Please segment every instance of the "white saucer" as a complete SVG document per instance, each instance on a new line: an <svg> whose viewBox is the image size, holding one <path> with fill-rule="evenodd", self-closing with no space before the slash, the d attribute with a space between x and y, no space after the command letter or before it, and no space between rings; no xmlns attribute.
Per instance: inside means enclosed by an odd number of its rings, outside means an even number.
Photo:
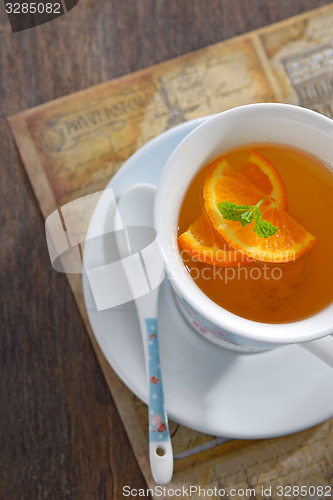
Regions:
<svg viewBox="0 0 333 500"><path fill-rule="evenodd" d="M161 289L159 313L160 350L166 405L170 419L193 429L213 435L237 438L262 438L279 436L296 432L313 426L333 416L333 370L304 349L294 345L259 354L240 354L222 349L199 336L184 320L176 305L169 282L165 280ZM84 277L83 282L85 302L93 332L107 360L124 383L144 402L148 401L145 376L145 366L140 332L134 304L130 303L110 309L97 312L88 282ZM180 125L155 138L133 155L112 179L108 186L112 188L117 197L134 183L151 183L156 185L163 166L178 143L194 128L205 119L201 118ZM97 224L103 224L109 214L100 203L96 209L90 225L90 231ZM107 261L108 247L100 240L95 240L98 247L93 249Z"/></svg>

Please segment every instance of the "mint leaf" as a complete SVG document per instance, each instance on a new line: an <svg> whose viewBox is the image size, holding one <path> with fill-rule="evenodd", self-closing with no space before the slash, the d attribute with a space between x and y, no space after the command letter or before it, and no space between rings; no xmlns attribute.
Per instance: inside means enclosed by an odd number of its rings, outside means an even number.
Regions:
<svg viewBox="0 0 333 500"><path fill-rule="evenodd" d="M259 207L264 201L263 197L255 206L247 205L240 205L227 201L219 203L217 207L224 219L239 222L244 227L253 221L255 216L254 232L260 237L267 238L275 234L278 230L278 228L274 226L268 221L263 220Z"/></svg>
<svg viewBox="0 0 333 500"><path fill-rule="evenodd" d="M238 205L234 203L226 201L218 204L217 206L220 212L224 219L234 221L242 222L242 216L253 210L253 207L249 205Z"/></svg>
<svg viewBox="0 0 333 500"><path fill-rule="evenodd" d="M252 209L246 212L241 215L241 221L242 226L246 226L247 224L252 222L254 218L254 209Z"/></svg>
<svg viewBox="0 0 333 500"><path fill-rule="evenodd" d="M278 230L278 228L270 223L271 222L262 219L262 216L259 208L256 208L256 217L255 222L254 231L258 236L263 238L267 238L275 234Z"/></svg>

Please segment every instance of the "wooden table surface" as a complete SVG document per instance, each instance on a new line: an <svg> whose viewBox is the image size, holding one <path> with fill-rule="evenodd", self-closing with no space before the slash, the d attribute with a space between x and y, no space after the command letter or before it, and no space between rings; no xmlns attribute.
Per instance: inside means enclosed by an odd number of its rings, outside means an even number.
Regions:
<svg viewBox="0 0 333 500"><path fill-rule="evenodd" d="M27 108L148 66L332 2L323 0L82 0L71 12L45 25L13 34L1 2L0 7L0 251L0 357L0 500L31 499L123 499L122 487L144 488L145 484L79 314L65 276L54 271L50 264L44 233L44 222L8 127L6 117Z"/></svg>

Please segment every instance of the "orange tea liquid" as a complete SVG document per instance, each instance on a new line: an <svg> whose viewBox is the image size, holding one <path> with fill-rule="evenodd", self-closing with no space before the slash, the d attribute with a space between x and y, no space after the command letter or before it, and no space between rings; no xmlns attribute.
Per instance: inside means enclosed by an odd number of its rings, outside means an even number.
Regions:
<svg viewBox="0 0 333 500"><path fill-rule="evenodd" d="M327 167L314 158L296 149L277 144L247 145L230 151L223 155L234 169L240 168L249 157L253 148L269 160L279 172L285 184L288 197L288 212L320 241L306 254L293 262L284 264L274 264L259 262L253 262L237 267L223 268L195 261L185 252L181 251L184 264L198 287L211 299L225 309L239 316L260 322L279 323L300 320L317 312L333 302L333 172ZM179 218L179 235L202 214L203 207L203 183L209 164L196 175L184 197Z"/></svg>

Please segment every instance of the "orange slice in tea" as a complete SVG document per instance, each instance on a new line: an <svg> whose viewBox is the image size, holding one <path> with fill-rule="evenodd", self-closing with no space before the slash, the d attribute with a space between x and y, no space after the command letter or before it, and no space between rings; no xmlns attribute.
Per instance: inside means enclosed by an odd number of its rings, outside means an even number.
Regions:
<svg viewBox="0 0 333 500"><path fill-rule="evenodd" d="M224 239L215 230L206 215L203 214L183 233L179 236L178 241L179 246L189 254L194 259L205 263L214 264L220 267L230 267L245 263L252 259L247 258L241 253L230 247ZM277 204L286 210L288 206L285 186L279 174L273 165L265 158L254 150L247 161L238 172L245 177L251 185L261 189L263 193L273 198Z"/></svg>
<svg viewBox="0 0 333 500"><path fill-rule="evenodd" d="M249 260L245 255L231 248L219 235L215 230L206 215L202 214L194 223L190 225L186 231L179 236L178 240L179 246L189 254L193 259L204 263L213 264L219 267L229 267L244 263Z"/></svg>
<svg viewBox="0 0 333 500"><path fill-rule="evenodd" d="M203 193L206 211L211 222L217 231L231 247L256 260L275 263L290 262L304 254L312 248L317 240L282 208L275 199L259 188L259 186L247 180L243 174L229 166L228 162L224 159L219 159L213 163L205 178ZM240 205L256 205L263 197L265 201L260 206L262 217L278 228L277 232L268 238L261 238L254 231L254 220L244 227L238 222L230 221L223 218L217 207L220 202L228 201ZM273 188L277 188L273 180Z"/></svg>
<svg viewBox="0 0 333 500"><path fill-rule="evenodd" d="M256 151L252 151L251 155L247 161L242 167L239 172L244 175L251 185L261 190L265 194L271 197L276 203L280 207L287 211L288 211L288 204L286 188L279 173L273 165L264 157Z"/></svg>

